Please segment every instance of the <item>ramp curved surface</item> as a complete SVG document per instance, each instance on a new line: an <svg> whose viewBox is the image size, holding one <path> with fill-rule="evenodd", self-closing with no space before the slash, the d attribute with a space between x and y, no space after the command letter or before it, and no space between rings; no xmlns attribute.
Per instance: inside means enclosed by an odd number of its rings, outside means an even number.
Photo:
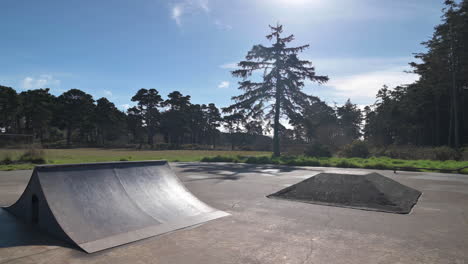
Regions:
<svg viewBox="0 0 468 264"><path fill-rule="evenodd" d="M145 161L141 162L119 162L65 165L45 165L36 167L25 191L16 203L6 209L26 222L30 223L58 238L75 244L85 251L90 253L194 225L228 215L228 214L210 207L199 200L186 189L174 173L166 161Z"/></svg>

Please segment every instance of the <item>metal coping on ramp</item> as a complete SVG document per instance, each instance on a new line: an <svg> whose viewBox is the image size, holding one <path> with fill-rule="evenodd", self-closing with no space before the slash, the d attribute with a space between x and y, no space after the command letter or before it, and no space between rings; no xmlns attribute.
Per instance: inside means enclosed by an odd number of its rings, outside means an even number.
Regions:
<svg viewBox="0 0 468 264"><path fill-rule="evenodd" d="M36 166L25 190L17 202L6 209L18 218L59 239L76 245L85 251L91 253L205 222L229 215L229 214L215 209L202 202L187 190L172 170L166 161L137 161L135 162L117 162Z"/></svg>

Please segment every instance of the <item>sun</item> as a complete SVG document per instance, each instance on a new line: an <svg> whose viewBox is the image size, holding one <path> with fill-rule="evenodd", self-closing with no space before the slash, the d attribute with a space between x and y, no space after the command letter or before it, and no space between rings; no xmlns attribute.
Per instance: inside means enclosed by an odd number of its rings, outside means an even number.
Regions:
<svg viewBox="0 0 468 264"><path fill-rule="evenodd" d="M316 2L316 0L280 0L278 1L285 5L296 5L294 6L300 5L304 5L310 3Z"/></svg>

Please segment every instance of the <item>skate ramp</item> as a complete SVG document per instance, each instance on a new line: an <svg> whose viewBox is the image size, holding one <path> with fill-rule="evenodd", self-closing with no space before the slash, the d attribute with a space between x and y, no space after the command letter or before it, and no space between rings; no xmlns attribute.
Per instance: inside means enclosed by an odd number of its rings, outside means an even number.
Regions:
<svg viewBox="0 0 468 264"><path fill-rule="evenodd" d="M75 244L85 251L90 253L120 245L205 222L228 215L228 214L210 207L199 200L186 189L174 173L166 161L144 161L142 162L119 162L84 164L68 165L53 165L37 166L24 192L18 201L6 209L25 222L31 224L55 237L67 242Z"/></svg>
<svg viewBox="0 0 468 264"><path fill-rule="evenodd" d="M421 192L399 183L389 178L383 176L377 173L372 173L364 175L336 174L330 173L321 173L266 197L276 198L316 204L376 211L405 214L409 213L421 194Z"/></svg>

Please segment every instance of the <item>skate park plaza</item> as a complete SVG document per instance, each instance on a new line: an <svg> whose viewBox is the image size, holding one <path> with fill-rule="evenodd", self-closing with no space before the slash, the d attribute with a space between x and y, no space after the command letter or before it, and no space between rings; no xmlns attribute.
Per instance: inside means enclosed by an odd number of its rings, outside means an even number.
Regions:
<svg viewBox="0 0 468 264"><path fill-rule="evenodd" d="M0 263L431 263L466 263L468 256L468 175L454 174L330 168L218 163L148 161L144 162L114 162L72 165L38 165L35 170L1 171L0 178Z"/></svg>

